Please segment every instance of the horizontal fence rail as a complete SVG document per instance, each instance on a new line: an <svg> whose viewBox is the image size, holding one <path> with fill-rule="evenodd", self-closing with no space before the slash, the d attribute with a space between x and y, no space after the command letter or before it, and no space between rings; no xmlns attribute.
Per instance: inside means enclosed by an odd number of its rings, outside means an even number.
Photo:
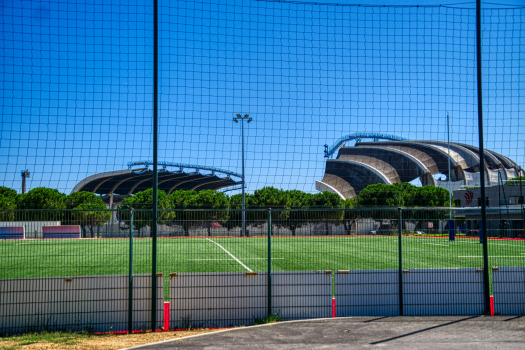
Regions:
<svg viewBox="0 0 525 350"><path fill-rule="evenodd" d="M522 315L525 311L523 272L525 268L525 240L522 213L500 220L500 216L488 217L488 258L491 269L489 282L483 279L483 251L479 231L479 209L447 208L361 208L357 209L317 208L308 209L258 208L245 210L246 230L242 231L242 209L199 210L158 210L158 254L152 257L151 210L20 210L4 211L12 220L1 222L0 229L0 334L45 330L129 331L151 329L152 259L157 261L157 328L229 327L265 322L268 317L277 320L354 316L439 315L478 315L491 312L484 309L484 284L488 282L494 301L494 313L505 315ZM163 301L169 302L169 320L163 318Z"/></svg>

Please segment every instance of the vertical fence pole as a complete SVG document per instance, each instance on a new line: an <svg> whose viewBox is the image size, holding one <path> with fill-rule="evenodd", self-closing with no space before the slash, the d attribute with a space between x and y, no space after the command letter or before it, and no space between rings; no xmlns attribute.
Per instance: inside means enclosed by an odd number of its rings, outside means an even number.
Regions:
<svg viewBox="0 0 525 350"><path fill-rule="evenodd" d="M267 279L268 291L268 317L270 317L272 313L272 294L271 265L271 237L272 233L271 212L271 208L269 208L268 211L268 270L267 275L268 281Z"/></svg>
<svg viewBox="0 0 525 350"><path fill-rule="evenodd" d="M399 257L398 266L398 279L399 287L398 285L399 291L399 307L400 315L403 316L403 285L402 280L403 276L402 255L402 209L398 206L398 259Z"/></svg>
<svg viewBox="0 0 525 350"><path fill-rule="evenodd" d="M157 280L157 223L158 207L157 198L158 176L158 151L157 147L158 135L158 0L154 0L153 3L154 9L153 13L154 29L153 34L154 38L153 59L154 63L153 72L153 187L152 230L152 275L151 322L152 332L156 331Z"/></svg>
<svg viewBox="0 0 525 350"><path fill-rule="evenodd" d="M130 229L129 252L129 276L128 299L128 333L131 334L132 332L132 325L133 321L132 317L133 309L133 207L130 210Z"/></svg>
<svg viewBox="0 0 525 350"><path fill-rule="evenodd" d="M525 209L522 209L522 233L521 233L524 238L525 236Z"/></svg>
<svg viewBox="0 0 525 350"><path fill-rule="evenodd" d="M481 9L480 0L476 0L476 31L477 71L477 93L478 97L477 101L478 113L478 125L479 145L480 167L481 203L481 214L482 230L481 234L483 241L483 262L484 266L483 270L484 290L484 302L485 314L490 314L490 288L489 284L488 251L487 233L485 189L485 173L483 131L482 98L482 94L481 47Z"/></svg>

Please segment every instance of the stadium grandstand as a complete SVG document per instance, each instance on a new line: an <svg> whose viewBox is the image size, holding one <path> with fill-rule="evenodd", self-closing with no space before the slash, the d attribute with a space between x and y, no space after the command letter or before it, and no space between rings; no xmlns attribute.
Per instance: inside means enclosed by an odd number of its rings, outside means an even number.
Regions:
<svg viewBox="0 0 525 350"><path fill-rule="evenodd" d="M175 190L218 190L242 184L242 175L229 171L211 167L178 163L158 162L158 165L163 167L158 171L158 189L165 191L168 195ZM82 180L73 188L72 192L87 191L102 195L112 195L129 196L133 194L153 187L153 173L149 167L153 163L146 161L128 163L128 169L100 173L92 175ZM178 168L175 170L168 170L168 168ZM238 178L239 180L232 179L232 177Z"/></svg>
<svg viewBox="0 0 525 350"><path fill-rule="evenodd" d="M525 174L515 162L507 157L489 150L484 149L485 164L481 167L478 147L460 143L451 143L427 140L405 140L392 135L374 134L352 134L339 139L332 147L325 146L325 157L329 158L338 151L337 157L333 159L327 159L325 173L322 181L316 181L316 189L320 191L328 191L338 194L341 198L348 199L355 198L361 190L371 184L381 183L388 184L403 182L410 182L419 180L423 186L428 185L443 187L448 189L450 177L450 190L458 190L466 186L475 186L480 184L480 171L485 171L486 186L494 186L503 181ZM352 140L356 140L355 147L344 147L345 143ZM374 142L362 142L363 138L372 138Z"/></svg>

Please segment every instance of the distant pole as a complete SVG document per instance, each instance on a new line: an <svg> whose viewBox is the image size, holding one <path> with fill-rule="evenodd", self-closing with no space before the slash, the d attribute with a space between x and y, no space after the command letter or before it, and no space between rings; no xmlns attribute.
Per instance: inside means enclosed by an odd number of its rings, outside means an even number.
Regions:
<svg viewBox="0 0 525 350"><path fill-rule="evenodd" d="M151 328L152 332L156 332L156 326L157 282L157 213L158 205L157 201L158 179L158 109L158 0L154 0L153 3L154 10L153 17L154 26L153 31L154 42L153 59L154 66L153 67L153 196L152 219L152 263L151 318Z"/></svg>
<svg viewBox="0 0 525 350"><path fill-rule="evenodd" d="M501 202L501 187L502 183L500 182L501 174L498 169L498 195L499 219L499 231L500 239L502 236L502 232L501 234L502 228L502 221Z"/></svg>
<svg viewBox="0 0 525 350"><path fill-rule="evenodd" d="M478 120L479 151L480 161L481 202L481 212L483 247L483 262L484 266L483 270L484 290L484 307L486 315L490 313L490 297L489 274L487 235L487 230L485 190L485 169L484 152L483 129L482 98L482 92L481 47L481 8L480 0L476 0L476 40L477 62L477 70Z"/></svg>
<svg viewBox="0 0 525 350"><path fill-rule="evenodd" d="M451 176L450 157L450 131L449 118L449 114L447 111L447 126L448 146L448 181L449 197L449 201L450 215L449 220L452 220L451 199L452 201L451 184L450 178Z"/></svg>
<svg viewBox="0 0 525 350"><path fill-rule="evenodd" d="M520 166L520 194L521 211L523 211L523 193L521 189L521 178L523 175L522 176L523 170L523 168L522 170Z"/></svg>
<svg viewBox="0 0 525 350"><path fill-rule="evenodd" d="M449 112L447 112L447 128L448 148L447 146L448 154L448 174L447 178L448 178L449 201L449 241L455 241L455 231L454 224L452 216L452 200L451 181L451 177L450 154L450 129L449 116Z"/></svg>
<svg viewBox="0 0 525 350"><path fill-rule="evenodd" d="M26 192L26 178L29 178L30 176L30 172L27 170L21 172L22 180L22 194L25 194Z"/></svg>

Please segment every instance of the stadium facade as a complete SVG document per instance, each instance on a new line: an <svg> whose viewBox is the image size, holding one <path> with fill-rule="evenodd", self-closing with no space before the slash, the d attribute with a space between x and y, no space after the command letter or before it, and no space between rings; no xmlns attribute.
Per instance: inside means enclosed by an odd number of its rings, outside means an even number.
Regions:
<svg viewBox="0 0 525 350"><path fill-rule="evenodd" d="M480 171L485 171L485 182L487 186L493 186L504 181L525 173L517 163L505 156L489 150L484 150L485 164L480 166L479 148L474 146L460 143L450 143L450 150L446 142L426 140L402 141L357 142L354 147L339 147L337 157L333 159L327 159L325 173L322 181L316 181L316 189L320 191L327 191L335 193L344 199L351 199L356 197L360 191L369 185L379 183L390 184L402 182L409 182L419 179L423 185L431 185L449 189L448 177L450 177L451 190L458 190L466 186L475 186L480 184ZM436 174L441 174L447 177L445 181L436 179ZM450 175L449 172L449 154L450 156Z"/></svg>

